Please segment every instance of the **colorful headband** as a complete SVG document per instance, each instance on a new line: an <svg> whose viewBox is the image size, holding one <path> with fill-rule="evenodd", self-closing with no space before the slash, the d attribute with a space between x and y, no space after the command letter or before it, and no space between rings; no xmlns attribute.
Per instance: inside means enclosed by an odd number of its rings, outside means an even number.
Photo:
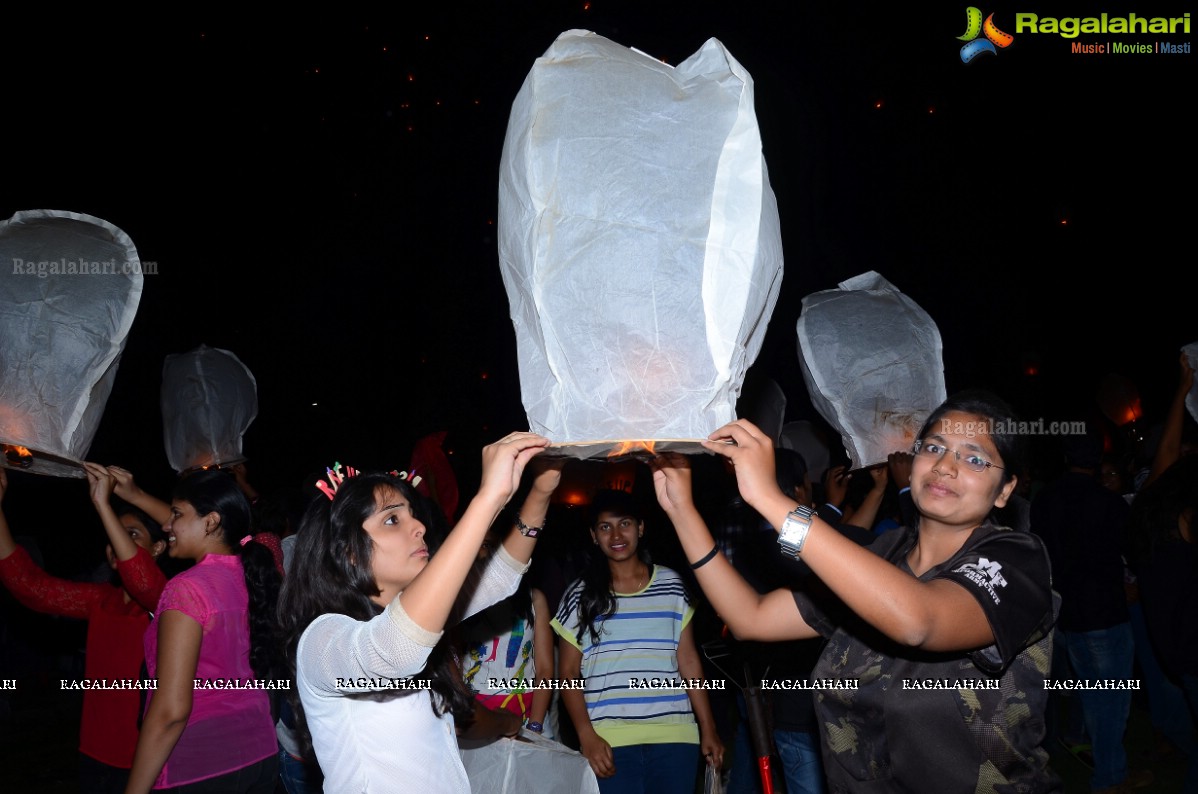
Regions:
<svg viewBox="0 0 1198 794"><path fill-rule="evenodd" d="M349 466L344 467L343 471L341 462L335 462L334 467L326 468L328 483L322 480L316 482L316 488L326 495L332 501L338 489L345 479L356 476L361 472ZM415 488L423 479L414 472L398 471L393 470L387 474L409 482Z"/></svg>

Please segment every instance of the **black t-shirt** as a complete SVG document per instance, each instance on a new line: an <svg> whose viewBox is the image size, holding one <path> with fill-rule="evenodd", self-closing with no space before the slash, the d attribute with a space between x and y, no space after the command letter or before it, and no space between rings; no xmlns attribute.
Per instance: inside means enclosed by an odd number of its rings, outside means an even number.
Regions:
<svg viewBox="0 0 1198 794"><path fill-rule="evenodd" d="M816 709L822 727L825 770L831 792L900 792L923 791L1002 794L1061 791L1060 782L1048 768L1048 754L1041 748L1047 695L1043 682L1049 673L1054 612L1048 558L1039 537L985 524L974 531L956 556L918 577L923 581L946 579L957 583L976 597L988 620L996 640L992 646L970 652L933 653L898 645L851 613L838 615L841 625L799 593L794 598L805 621L830 639L812 675L814 681L841 681L858 688L828 688L816 692ZM916 541L916 533L906 529L884 533L869 549L907 572L906 557Z"/></svg>

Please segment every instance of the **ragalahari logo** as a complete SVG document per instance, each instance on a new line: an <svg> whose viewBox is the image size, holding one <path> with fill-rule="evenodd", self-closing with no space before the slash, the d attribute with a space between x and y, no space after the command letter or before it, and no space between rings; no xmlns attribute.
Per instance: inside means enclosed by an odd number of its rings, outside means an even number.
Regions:
<svg viewBox="0 0 1198 794"><path fill-rule="evenodd" d="M968 42L961 48L960 56L963 63L968 63L982 53L997 54L997 48L1007 48L1013 41L1013 36L998 29L993 22L993 14L988 15L983 22L982 12L979 8L970 6L966 9L967 21L967 27L965 33L957 38L962 41ZM978 36L984 34L984 39Z"/></svg>

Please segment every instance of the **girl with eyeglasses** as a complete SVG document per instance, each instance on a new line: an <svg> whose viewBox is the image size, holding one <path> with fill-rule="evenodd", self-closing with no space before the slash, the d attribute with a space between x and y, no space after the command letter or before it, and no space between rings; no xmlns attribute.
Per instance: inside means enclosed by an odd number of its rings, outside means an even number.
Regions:
<svg viewBox="0 0 1198 794"><path fill-rule="evenodd" d="M769 642L825 636L828 642L812 675L823 746L824 764L830 792L1045 792L1061 790L1042 745L1054 615L1048 557L1038 537L998 526L991 521L991 511L1006 504L1015 487L1023 450L1010 407L988 392L957 393L933 412L918 435L910 488L919 515L915 526L882 534L870 547L859 547L781 492L775 483L772 440L751 423L740 419L717 430L704 445L733 462L741 496L779 531L780 553L804 561L838 599L818 603L806 594L781 590L759 595L720 555L692 500L690 470L681 456L660 456L654 463L655 486L704 592L737 638Z"/></svg>

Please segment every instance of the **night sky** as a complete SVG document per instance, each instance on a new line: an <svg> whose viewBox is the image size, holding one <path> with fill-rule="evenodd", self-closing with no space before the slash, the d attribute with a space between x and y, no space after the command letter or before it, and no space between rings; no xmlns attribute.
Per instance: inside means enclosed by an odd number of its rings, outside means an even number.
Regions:
<svg viewBox="0 0 1198 794"><path fill-rule="evenodd" d="M527 424L520 401L514 336L498 267L495 231L499 161L510 105L533 63L565 29L584 28L677 64L714 36L752 73L765 153L782 220L786 271L765 346L749 378L774 378L789 395L788 419L814 419L797 364L795 323L803 296L875 269L927 309L942 331L948 389L989 385L1032 418L1091 408L1101 377L1117 371L1139 386L1148 422L1160 419L1175 382L1179 347L1198 338L1193 312L1194 138L1191 117L1194 55L1072 55L1065 37L1024 33L1007 49L961 63L966 6L732 2L577 2L451 4L442 13L415 13L398 4L389 16L356 15L333 6L318 15L224 16L203 9L124 18L101 12L24 11L0 27L6 166L0 179L0 219L29 208L61 209L97 215L124 229L158 273L145 278L142 301L91 458L130 466L149 485L169 483L157 400L164 357L204 344L234 351L258 378L260 412L244 443L256 481L270 488L338 459L363 467L403 465L414 438L443 429L467 482L480 445ZM1182 3L1056 4L984 6L1001 29L1015 34L1014 13L1178 15ZM1082 36L1079 41L1191 41L1190 35Z"/></svg>

